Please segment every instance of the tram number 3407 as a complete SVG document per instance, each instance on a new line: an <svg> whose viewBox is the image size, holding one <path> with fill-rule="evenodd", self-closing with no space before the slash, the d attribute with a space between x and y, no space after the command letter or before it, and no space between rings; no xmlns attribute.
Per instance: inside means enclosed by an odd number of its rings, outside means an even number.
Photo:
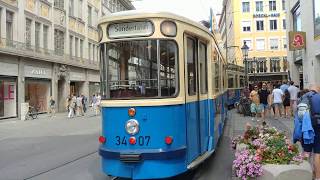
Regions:
<svg viewBox="0 0 320 180"><path fill-rule="evenodd" d="M148 146L151 138L149 137L151 136L141 136L137 137L137 143L135 144L138 144L140 146ZM124 146L128 145L127 138L125 136L121 137L120 136L116 136L116 143L114 144L119 145L126 145Z"/></svg>

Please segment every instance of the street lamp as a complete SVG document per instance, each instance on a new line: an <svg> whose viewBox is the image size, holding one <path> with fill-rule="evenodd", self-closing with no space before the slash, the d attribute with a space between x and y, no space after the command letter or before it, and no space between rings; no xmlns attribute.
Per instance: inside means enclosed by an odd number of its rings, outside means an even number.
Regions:
<svg viewBox="0 0 320 180"><path fill-rule="evenodd" d="M248 84L248 78L247 73L248 75L247 62L248 52L249 48L246 44L246 41L244 41L243 44L242 49L241 47L242 54L244 58L245 74L245 86L248 87L249 87Z"/></svg>
<svg viewBox="0 0 320 180"><path fill-rule="evenodd" d="M256 86L256 77L257 65L257 61L255 57L253 57L253 62L251 63L253 63L254 77L254 83Z"/></svg>

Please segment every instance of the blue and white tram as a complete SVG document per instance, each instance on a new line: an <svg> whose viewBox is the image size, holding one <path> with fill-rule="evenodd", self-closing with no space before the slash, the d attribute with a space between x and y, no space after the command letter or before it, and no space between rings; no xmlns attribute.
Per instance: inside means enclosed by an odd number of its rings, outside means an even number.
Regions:
<svg viewBox="0 0 320 180"><path fill-rule="evenodd" d="M196 166L211 155L214 151L219 138L222 133L227 113L226 103L227 99L226 70L227 64L222 57L217 45L214 35L201 25L186 18L169 13L140 13L136 11L116 13L102 19L99 24L101 70L102 116L102 133L99 139L100 143L99 154L101 155L103 172L112 176L136 179L146 179L171 177L182 173Z"/></svg>
<svg viewBox="0 0 320 180"><path fill-rule="evenodd" d="M244 68L241 66L229 63L228 66L227 71L228 87L227 104L229 108L233 108L235 103L240 101L241 93L245 83L244 84L245 77L244 72Z"/></svg>

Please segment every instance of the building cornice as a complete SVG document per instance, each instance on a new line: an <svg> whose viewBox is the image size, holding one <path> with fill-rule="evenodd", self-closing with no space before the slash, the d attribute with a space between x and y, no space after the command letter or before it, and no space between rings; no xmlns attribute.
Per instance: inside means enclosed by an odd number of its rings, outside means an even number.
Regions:
<svg viewBox="0 0 320 180"><path fill-rule="evenodd" d="M9 9L10 10L14 11L18 11L20 9L17 7L12 5L7 3L7 2L0 0L0 5L1 5Z"/></svg>

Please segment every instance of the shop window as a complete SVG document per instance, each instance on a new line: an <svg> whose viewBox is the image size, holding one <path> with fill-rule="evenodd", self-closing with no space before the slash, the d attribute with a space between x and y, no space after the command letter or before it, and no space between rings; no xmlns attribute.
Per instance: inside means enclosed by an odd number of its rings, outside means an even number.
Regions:
<svg viewBox="0 0 320 180"><path fill-rule="evenodd" d="M32 80L28 81L28 79L25 86L25 101L29 103L29 105L34 107L40 112L46 112L48 108L47 105L49 100L50 92L50 81L39 81L37 82Z"/></svg>
<svg viewBox="0 0 320 180"><path fill-rule="evenodd" d="M0 82L0 118L15 117L17 116L17 112L16 108L17 106L16 102L17 104L16 82L15 80L7 79L1 79Z"/></svg>

